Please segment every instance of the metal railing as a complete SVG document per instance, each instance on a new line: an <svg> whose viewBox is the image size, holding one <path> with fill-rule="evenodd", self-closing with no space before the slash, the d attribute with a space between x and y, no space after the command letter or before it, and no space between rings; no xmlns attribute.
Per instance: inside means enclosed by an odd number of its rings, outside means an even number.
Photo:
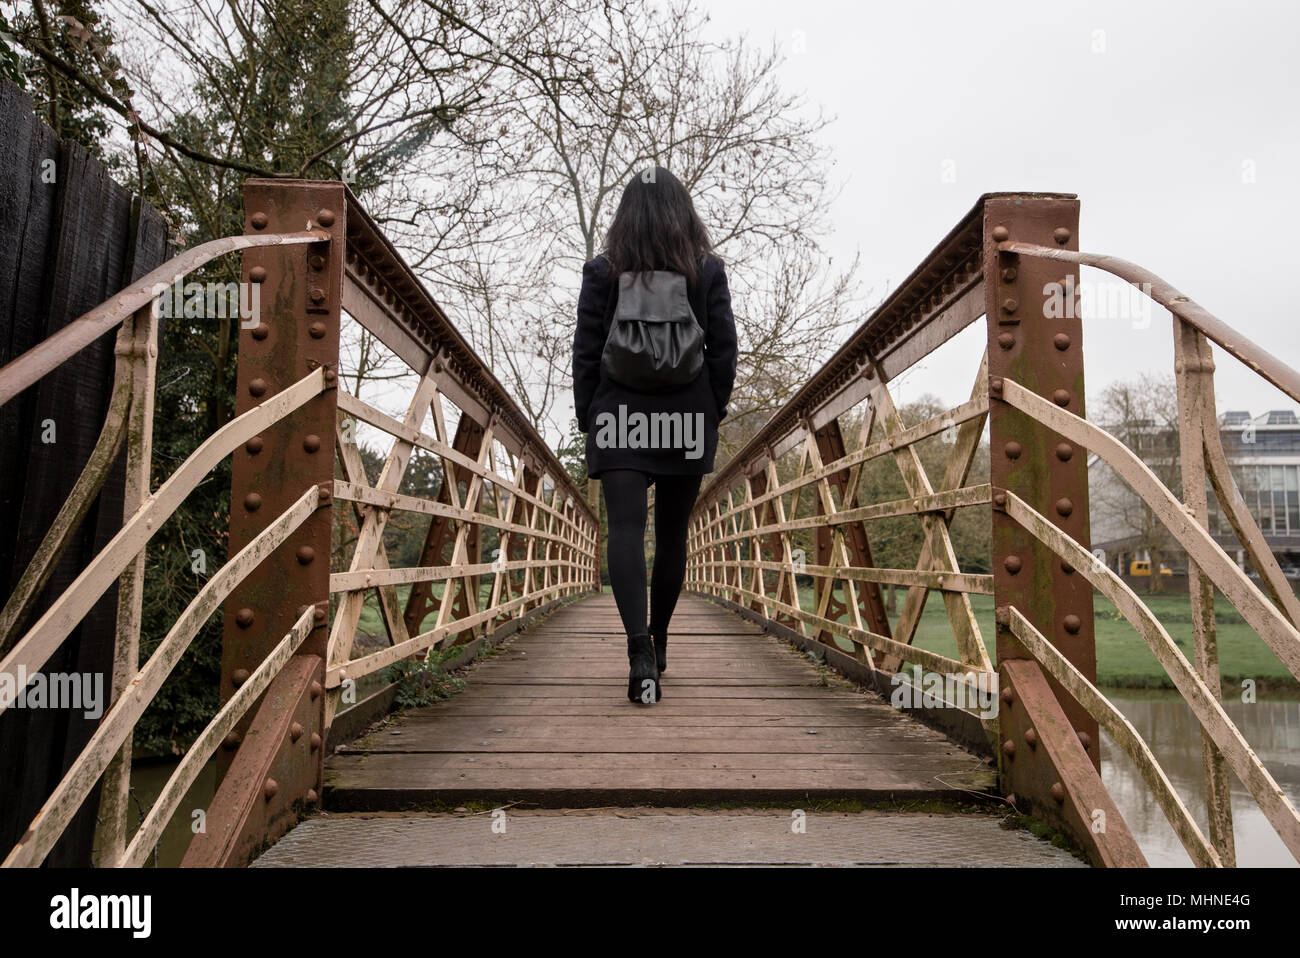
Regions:
<svg viewBox="0 0 1300 958"><path fill-rule="evenodd" d="M342 183L250 179L245 187L247 235L218 240L182 253L0 371L0 402L9 400L102 334L119 326L115 390L98 446L0 617L0 673L33 675L116 580L120 584L111 703L99 727L4 862L6 866L40 865L101 777L99 865L141 865L204 766L216 752L225 766L221 783L184 861L188 864L240 864L319 798L325 741L345 682L438 647L518 625L554 604L598 587L598 524L573 480ZM261 286L262 321L241 329L237 413L151 493L150 471L158 328L151 304L158 290L226 252L244 251L244 281ZM139 656L145 551L151 538L214 467L234 455L229 559L209 579L141 666ZM221 708L186 753L129 841L126 816L133 728L202 627L225 604ZM404 421L397 420L338 390L339 326L345 309L421 376ZM39 594L125 444L129 456L123 528L25 632ZM382 530L397 509L432 517L425 555L417 568L389 568ZM367 483L358 447L344 440L341 416L367 421L395 438L377 482ZM353 659L350 655L365 595L378 591L392 647ZM435 500L398 492L413 451L419 448L440 459L443 490ZM361 529L347 572L331 574L328 561L334 509L353 511ZM414 585L404 621L418 624L433 605L435 627L408 632L397 608L396 585ZM497 529L501 560L479 562L479 530ZM455 440L448 436L444 397L460 415ZM479 579L492 576L489 598L480 609ZM447 539L453 543L449 561L433 561ZM431 412L436 434L420 429ZM340 597L331 625L330 594ZM512 472L501 474L500 449Z"/></svg>
<svg viewBox="0 0 1300 958"><path fill-rule="evenodd" d="M362 524L348 571L331 575L330 590L341 598L330 637L326 687L332 689L420 652L462 641L491 624L559 599L595 588L599 578L599 523L570 477L506 392L452 326L358 204L348 207L352 226L343 295L345 309L421 377L404 418L399 421L344 391L338 396L339 413L377 428L394 439L375 485L368 484L356 447L337 437L344 480L334 482L335 498L357 505ZM386 517L395 509L431 516L420 566L389 569L382 539ZM379 590L382 610L396 609L396 585L413 585L404 615L383 614L391 646L356 659L349 658L366 591ZM445 476L439 501L413 498L396 492L414 449L439 456ZM481 562L479 533L487 528L498 532L497 557ZM441 401L446 395L462 414L452 436ZM481 577L493 576L485 607L479 609ZM430 436L419 427L428 415L436 432ZM428 614L437 614L432 629L419 630ZM433 595L433 584L442 583L442 597ZM506 460L498 464L498 445ZM450 544L449 562L441 557Z"/></svg>
<svg viewBox="0 0 1300 958"><path fill-rule="evenodd" d="M1227 772L1237 775L1291 853L1300 859L1300 816L1221 706L1213 600L1217 588L1295 676L1300 678L1300 605L1232 478L1215 414L1211 341L1300 402L1300 376L1153 275L1121 260L1077 252L1078 202L1068 195L996 194L985 196L837 353L702 491L692 522L687 588L746 610L805 639L847 644L868 676L891 681L905 665L977 686L995 669L968 598L974 593L994 596L999 718L983 722L1000 766L1002 791L1015 803L1069 833L1096 865L1144 865L1146 860L1101 781L1098 730L1104 729L1134 763L1193 861L1205 867L1235 863ZM1076 290L1079 264L1104 269L1137 286L1173 314L1183 485L1181 498L1163 485L1126 446L1084 417L1081 322L1076 309L1047 309L1052 290ZM1097 687L1092 590L1108 598L1145 641L1202 727L1209 836L1204 835L1140 735ZM1189 662L1146 605L1089 550L1087 454L1099 456L1147 504L1189 556L1196 662ZM981 316L988 335L970 400L904 429L888 384ZM877 568L870 549L873 522L914 516L923 541L916 569ZM990 510L989 574L961 570L948 530L960 509ZM914 647L920 614L930 591L941 594L958 653L956 659ZM1268 594L1233 562L1208 533L1206 476ZM876 459L894 461L907 496L886 502L861 502L861 470ZM931 480L917 453L918 444L937 435L951 445L941 475ZM987 421L990 481L967 481ZM883 605L881 584L907 587L907 600L892 625ZM816 562L804 562L797 542L816 534ZM811 601L800 597L799 576L814 580ZM841 420L858 424L852 445L843 438Z"/></svg>

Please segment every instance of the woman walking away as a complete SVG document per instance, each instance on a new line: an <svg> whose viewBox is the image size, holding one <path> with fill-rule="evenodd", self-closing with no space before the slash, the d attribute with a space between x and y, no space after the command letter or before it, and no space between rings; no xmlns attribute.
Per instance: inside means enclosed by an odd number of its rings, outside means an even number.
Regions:
<svg viewBox="0 0 1300 958"><path fill-rule="evenodd" d="M637 174L624 190L601 255L584 264L574 343L573 372L575 411L586 440L587 474L602 481L608 521L608 562L613 591L627 637L630 701L650 704L661 698L660 675L665 670L668 627L685 576L687 524L704 475L713 469L719 423L726 414L736 372L737 341L723 261L712 253L707 233L684 186L666 168L654 167ZM647 490L655 485L655 556L647 621L644 534L647 516Z"/></svg>

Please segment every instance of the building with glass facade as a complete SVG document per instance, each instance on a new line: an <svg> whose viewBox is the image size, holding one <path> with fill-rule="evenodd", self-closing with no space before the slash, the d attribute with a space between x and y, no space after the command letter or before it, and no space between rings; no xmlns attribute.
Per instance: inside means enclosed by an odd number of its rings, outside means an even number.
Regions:
<svg viewBox="0 0 1300 958"><path fill-rule="evenodd" d="M1253 416L1247 411L1229 411L1220 416L1221 439L1240 492L1283 569L1293 578L1300 578L1300 419L1294 410L1274 410ZM1173 575L1186 572L1186 556L1132 492L1102 461L1092 456L1089 469L1093 550L1115 571L1131 575L1135 563L1149 562L1154 551ZM1120 436L1176 494L1180 493L1177 465L1178 441L1176 433L1149 423L1134 423ZM1211 489L1209 527L1217 542L1245 568L1250 564Z"/></svg>

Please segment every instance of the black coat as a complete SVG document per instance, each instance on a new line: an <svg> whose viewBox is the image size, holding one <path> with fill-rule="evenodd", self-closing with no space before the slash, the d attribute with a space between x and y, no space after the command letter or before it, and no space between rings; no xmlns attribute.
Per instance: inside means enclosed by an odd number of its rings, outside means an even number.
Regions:
<svg viewBox="0 0 1300 958"><path fill-rule="evenodd" d="M654 474L702 475L713 470L719 422L725 417L736 374L737 340L724 264L717 256L707 256L696 283L688 285L688 299L704 334L704 367L695 381L667 392L645 393L617 384L602 374L601 356L617 303L618 283L609 273L610 261L602 255L584 264L574 343L573 368L574 404L580 430L587 433L586 451L588 474L598 479L603 470L632 469ZM647 448L649 437L670 436L672 448ZM664 414L679 414L681 425L668 428ZM637 434L637 421L656 423L647 433ZM620 421L629 428L618 430Z"/></svg>

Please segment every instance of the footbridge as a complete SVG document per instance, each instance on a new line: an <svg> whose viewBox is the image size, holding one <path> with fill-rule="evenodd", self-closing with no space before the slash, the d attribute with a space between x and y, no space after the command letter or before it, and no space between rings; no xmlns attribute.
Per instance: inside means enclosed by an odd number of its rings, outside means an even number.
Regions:
<svg viewBox="0 0 1300 958"><path fill-rule="evenodd" d="M1229 779L1238 780L1291 853L1300 857L1300 815L1221 705L1214 605L1230 603L1292 673L1300 677L1300 605L1230 475L1215 409L1215 363L1228 356L1300 403L1300 376L1158 277L1124 260L1080 251L1078 198L1066 194L985 194L789 402L706 482L692 518L687 586L674 623L662 703L650 708L625 702L626 657L612 597L601 589L600 512L381 230L341 182L250 179L244 187L244 232L182 252L0 369L0 405L14 402L96 339L115 334L115 384L99 444L0 615L0 674L36 676L93 607L117 587L112 704L13 847L0 852L6 866L39 866L86 803L98 805L97 864L146 864L170 822L202 815L182 859L185 865L605 863L763 863L1145 865L1144 853L1101 777L1102 743L1127 755L1195 864L1234 865ZM1086 264L1135 285L1169 315L1180 416L1181 489L1165 486L1128 447L1087 418L1077 275ZM157 389L157 290L224 256L242 256L242 279L260 292L260 318L239 331L236 414L161 479L151 465ZM1164 668L1202 734L1206 809L1190 807L1133 727L1097 684L1093 596L1108 598ZM1190 659L1136 593L1091 553L1087 461L1098 456L1150 507L1189 557L1195 647ZM231 463L228 556L164 635L141 637L146 549L170 515L228 457ZM130 809L133 729L210 619L222 621L220 706L142 815ZM969 357L969 399L920 423L903 424L891 385L973 323L988 333ZM397 416L349 393L339 367L342 324L357 323L411 369L414 385ZM122 448L127 450L126 511L115 534L58 596L41 593ZM923 545L915 568L882 568L873 561L873 527L900 519L916 524ZM961 509L988 513L987 562L960 566L949 529ZM428 522L417 564L393 565L385 531L403 513ZM1259 576L1248 576L1207 530L1210 488ZM941 603L956 652L941 654L915 642L927 597ZM884 502L864 496L863 470L881 461L898 470L906 494ZM416 456L435 463L437 492L421 495L409 479ZM362 460L356 429L388 437L378 469ZM1041 823L1076 855L1004 825L1010 818ZM945 443L943 468L927 470L918 451L926 441ZM194 806L195 782L215 765L213 792ZM993 619L977 616L970 597L992 596ZM494 822L509 819L509 842L490 844ZM987 442L989 474L972 477L981 443ZM821 823L800 846L800 814ZM883 589L905 590L892 614Z"/></svg>

